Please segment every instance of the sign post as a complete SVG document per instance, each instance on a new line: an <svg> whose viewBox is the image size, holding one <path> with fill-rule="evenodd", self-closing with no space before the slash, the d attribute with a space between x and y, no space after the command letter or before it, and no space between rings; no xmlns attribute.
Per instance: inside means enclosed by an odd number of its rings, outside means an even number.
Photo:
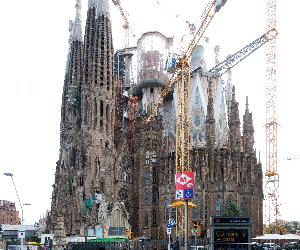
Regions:
<svg viewBox="0 0 300 250"><path fill-rule="evenodd" d="M175 220L171 218L171 208L169 208L169 215L167 227L168 241L168 250L171 250L171 238L172 228L174 228L176 223Z"/></svg>
<svg viewBox="0 0 300 250"><path fill-rule="evenodd" d="M176 189L175 200L183 200L185 208L184 206L185 227L184 225L185 237L184 241L185 243L185 250L189 249L188 248L188 201L193 199L194 197L194 188L195 176L195 172L191 172L188 171L184 172L180 172L175 175L175 181Z"/></svg>
<svg viewBox="0 0 300 250"><path fill-rule="evenodd" d="M171 238L172 228L170 224L170 217L169 219L169 224L167 226L168 242L168 250L171 250Z"/></svg>

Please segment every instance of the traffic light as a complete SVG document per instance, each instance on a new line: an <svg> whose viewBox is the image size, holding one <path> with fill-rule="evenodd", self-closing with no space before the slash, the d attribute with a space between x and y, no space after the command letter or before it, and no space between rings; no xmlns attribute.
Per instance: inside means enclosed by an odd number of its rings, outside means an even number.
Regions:
<svg viewBox="0 0 300 250"><path fill-rule="evenodd" d="M193 229L194 233L199 233L201 230L201 224L199 222L195 221L193 221Z"/></svg>
<svg viewBox="0 0 300 250"><path fill-rule="evenodd" d="M194 233L197 229L197 222L194 222L193 220L193 227Z"/></svg>

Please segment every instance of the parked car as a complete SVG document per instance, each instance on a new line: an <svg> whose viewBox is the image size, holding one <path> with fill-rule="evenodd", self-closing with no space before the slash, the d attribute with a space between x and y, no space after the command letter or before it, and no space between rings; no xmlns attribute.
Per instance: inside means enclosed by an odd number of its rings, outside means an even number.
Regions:
<svg viewBox="0 0 300 250"><path fill-rule="evenodd" d="M267 250L271 249L274 250L278 250L282 248L278 245L274 243L263 243L262 248L264 249L262 250Z"/></svg>

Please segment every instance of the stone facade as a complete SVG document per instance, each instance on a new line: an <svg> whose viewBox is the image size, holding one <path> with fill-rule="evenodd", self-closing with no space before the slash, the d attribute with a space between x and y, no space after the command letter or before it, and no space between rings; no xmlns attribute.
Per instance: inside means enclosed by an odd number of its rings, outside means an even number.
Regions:
<svg viewBox="0 0 300 250"><path fill-rule="evenodd" d="M151 238L165 238L169 207L174 199L175 154L176 132L175 134L176 91L168 95L152 121L146 122L151 109L158 99L158 94L168 77L163 66L173 41L158 32L148 32L139 39L136 48L125 49L113 56L112 33L107 0L89 0L84 40L81 34L80 1L77 0L76 8L77 12L76 17L70 28L70 46L66 70L62 101L60 153L56 168L55 181L53 188L51 211L47 221L47 230L53 232L63 224L65 235L94 235L101 237L125 235L126 229L130 229L136 236L145 236ZM192 56L192 64L198 69L192 72L191 87L191 129L190 160L192 169L196 172L195 207L190 211L192 219L201 222L203 226L208 226L210 216L227 214L230 205L235 204L242 216L250 216L253 222L253 235L262 234L263 213L262 167L254 148L254 131L252 117L247 100L241 128L238 103L235 96L235 89L229 77L225 93L220 79L209 80L202 74L207 70L203 54L204 48L198 45Z"/></svg>
<svg viewBox="0 0 300 250"><path fill-rule="evenodd" d="M6 224L15 225L20 224L19 211L16 210L16 208L15 203L5 200L0 200L0 224Z"/></svg>

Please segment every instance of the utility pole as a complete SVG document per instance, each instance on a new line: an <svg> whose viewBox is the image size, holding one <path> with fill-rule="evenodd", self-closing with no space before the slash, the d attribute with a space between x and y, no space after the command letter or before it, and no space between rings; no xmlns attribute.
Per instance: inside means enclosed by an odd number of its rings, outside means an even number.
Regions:
<svg viewBox="0 0 300 250"><path fill-rule="evenodd" d="M184 243L185 247L185 250L188 250L188 200L185 200L185 245Z"/></svg>

